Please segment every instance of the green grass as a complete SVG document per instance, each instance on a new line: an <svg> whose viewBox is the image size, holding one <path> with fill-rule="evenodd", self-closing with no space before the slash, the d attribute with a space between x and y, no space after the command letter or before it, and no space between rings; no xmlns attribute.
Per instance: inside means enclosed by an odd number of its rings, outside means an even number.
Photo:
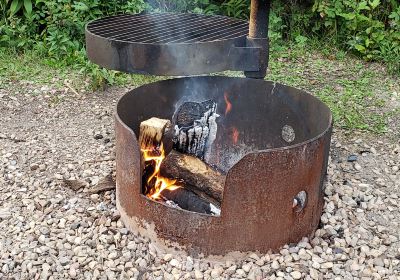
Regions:
<svg viewBox="0 0 400 280"><path fill-rule="evenodd" d="M300 48L295 45L276 48L271 51L271 59L267 79L276 81L303 89L316 95L330 107L334 116L335 126L351 131L355 130L368 131L376 133L382 133L387 131L387 119L390 114L397 114L395 109L385 107L392 91L400 91L399 77L390 76L381 65L368 63L349 56L340 51L323 49L324 52L313 46L306 48Z"/></svg>
<svg viewBox="0 0 400 280"><path fill-rule="evenodd" d="M400 94L400 83L398 77L390 76L381 65L368 63L349 56L345 52L318 46L312 42L308 46L272 44L269 69L266 79L279 82L305 90L317 96L329 106L334 114L335 126L348 131L356 130L383 133L388 129L387 121L389 116L393 118L400 117L400 108L389 108L388 101L391 97L391 93L396 92ZM86 61L84 54L78 54L74 64L43 57L32 51L20 54L6 50L0 48L0 79L13 82L28 81L42 85L50 84L53 86L63 88L66 78L75 89L85 89L90 92L96 89L104 88L106 84L125 86L131 88L161 79L161 77L135 75L131 75L103 69Z"/></svg>
<svg viewBox="0 0 400 280"><path fill-rule="evenodd" d="M87 61L83 54L76 53L75 58L75 64L72 57L65 61L60 61L50 58L42 56L36 52L32 51L27 51L24 53L20 53L2 48L0 48L0 80L15 81L31 81L37 84L44 85L51 85L57 88L63 88L66 79L75 88L79 89L84 88L91 91L102 89L110 85L115 85L119 86L128 84L137 86L154 81L159 79L159 77L138 75L131 75L115 71L103 69Z"/></svg>

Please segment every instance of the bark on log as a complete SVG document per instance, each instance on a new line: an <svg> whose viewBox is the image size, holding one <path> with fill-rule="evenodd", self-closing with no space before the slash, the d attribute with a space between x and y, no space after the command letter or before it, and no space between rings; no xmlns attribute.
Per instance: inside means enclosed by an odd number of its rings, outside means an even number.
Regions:
<svg viewBox="0 0 400 280"><path fill-rule="evenodd" d="M174 150L172 150L165 158L161 165L161 175L167 177L181 179L187 184L192 186L214 199L219 203L222 201L225 182L225 176L196 157L180 153Z"/></svg>

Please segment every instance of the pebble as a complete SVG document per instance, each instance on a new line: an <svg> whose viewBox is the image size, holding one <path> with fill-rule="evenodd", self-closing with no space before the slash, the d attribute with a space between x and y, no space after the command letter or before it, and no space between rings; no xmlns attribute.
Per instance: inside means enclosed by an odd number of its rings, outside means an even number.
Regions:
<svg viewBox="0 0 400 280"><path fill-rule="evenodd" d="M180 262L177 260L175 259L173 259L169 262L171 266L176 267L180 266Z"/></svg>
<svg viewBox="0 0 400 280"><path fill-rule="evenodd" d="M358 157L357 159L357 155L351 154L353 155L349 155L347 159L348 162L353 162L357 161Z"/></svg>
<svg viewBox="0 0 400 280"><path fill-rule="evenodd" d="M302 275L299 271L294 271L289 274L294 278L292 279L301 279Z"/></svg>
<svg viewBox="0 0 400 280"><path fill-rule="evenodd" d="M195 270L194 275L195 275L195 279L203 279L203 273L201 271L197 270Z"/></svg>
<svg viewBox="0 0 400 280"><path fill-rule="evenodd" d="M362 168L360 164L356 163L354 165L354 169L358 171L360 171Z"/></svg>

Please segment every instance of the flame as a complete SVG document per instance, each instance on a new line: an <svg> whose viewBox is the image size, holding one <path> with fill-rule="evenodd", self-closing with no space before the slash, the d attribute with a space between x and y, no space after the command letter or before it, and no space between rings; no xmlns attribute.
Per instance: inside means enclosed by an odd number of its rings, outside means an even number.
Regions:
<svg viewBox="0 0 400 280"><path fill-rule="evenodd" d="M224 92L224 98L226 105L225 116L231 111L232 107L232 105L228 98L228 93L226 92Z"/></svg>
<svg viewBox="0 0 400 280"><path fill-rule="evenodd" d="M154 170L152 174L148 178L146 183L148 186L152 186L150 190L146 195L148 197L156 200L160 198L161 192L165 190L169 190L173 191L181 187L176 179L171 179L160 176L160 170L161 164L165 157L165 153L162 142L158 149L157 147L141 149L145 163L149 163L154 166ZM151 182L154 178L155 180L154 184Z"/></svg>
<svg viewBox="0 0 400 280"><path fill-rule="evenodd" d="M233 127L232 130L232 139L234 144L237 144L239 137L239 132L237 128L235 127Z"/></svg>

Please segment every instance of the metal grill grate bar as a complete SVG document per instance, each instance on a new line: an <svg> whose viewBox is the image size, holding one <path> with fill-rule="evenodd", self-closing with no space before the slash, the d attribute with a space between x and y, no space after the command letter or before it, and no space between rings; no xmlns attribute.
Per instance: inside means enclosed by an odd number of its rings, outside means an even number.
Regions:
<svg viewBox="0 0 400 280"><path fill-rule="evenodd" d="M177 41L181 41L185 42L189 38L193 38L197 37L199 33L203 33L208 30L214 30L219 29L225 26L229 22L215 21L209 21L205 24L201 23L188 23L184 25L179 24L177 28L173 29L170 28L161 32L157 34L155 38L150 36L140 37L135 39L140 39L141 42L146 43L171 43Z"/></svg>
<svg viewBox="0 0 400 280"><path fill-rule="evenodd" d="M165 14L159 13L157 14L146 14L124 15L115 16L94 21L88 24L87 30L93 34L111 40L117 40L132 43L163 44L180 43L188 43L212 41L223 39L229 39L247 35L248 29L248 23L243 21L220 16L209 16L194 14L177 14L167 13Z"/></svg>
<svg viewBox="0 0 400 280"><path fill-rule="evenodd" d="M163 23L157 22L154 24L150 24L145 26L141 26L139 32L136 32L133 28L129 28L130 32L126 32L125 34L119 34L116 36L110 37L112 38L122 40L126 39L133 40L133 39L138 40L140 39L140 42L144 42L144 40L149 40L149 38L144 39L142 35L146 35L151 38L151 35L155 35L155 40L160 36L164 35L168 33L175 32L179 30L184 30L184 27L188 26L192 28L198 26L205 25L201 22L195 21L192 19L188 21L184 21L164 22ZM212 20L208 23L213 23L217 21Z"/></svg>

